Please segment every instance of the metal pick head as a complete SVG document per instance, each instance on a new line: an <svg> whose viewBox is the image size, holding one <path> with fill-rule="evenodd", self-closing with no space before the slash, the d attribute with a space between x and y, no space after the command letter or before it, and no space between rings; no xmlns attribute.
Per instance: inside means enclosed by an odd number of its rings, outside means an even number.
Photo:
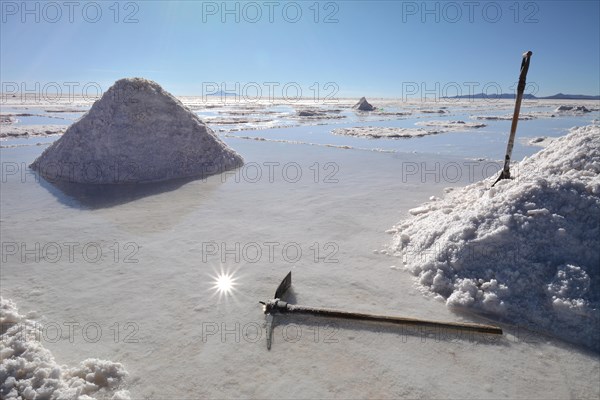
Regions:
<svg viewBox="0 0 600 400"><path fill-rule="evenodd" d="M281 310L277 309L277 305L280 303L282 307L286 307L287 303L279 301L284 295L291 286L292 282L291 270L282 281L278 287L272 300L264 301L258 301L263 307L263 311L266 316L266 329L267 349L270 350L272 343L272 336L274 325L274 315L270 312L274 311L277 312L277 311L281 312Z"/></svg>
<svg viewBox="0 0 600 400"><path fill-rule="evenodd" d="M271 349L272 339L272 335L274 324L274 316L270 314L266 314L266 331L267 349L269 350Z"/></svg>
<svg viewBox="0 0 600 400"><path fill-rule="evenodd" d="M277 299L281 299L283 296L291 286L292 282L292 275L291 270L282 281L278 287L275 293L274 298Z"/></svg>

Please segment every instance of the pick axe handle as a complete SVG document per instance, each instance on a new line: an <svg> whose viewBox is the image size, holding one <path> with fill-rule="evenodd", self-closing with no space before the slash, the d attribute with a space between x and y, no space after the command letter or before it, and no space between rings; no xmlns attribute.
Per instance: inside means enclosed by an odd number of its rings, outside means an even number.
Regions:
<svg viewBox="0 0 600 400"><path fill-rule="evenodd" d="M351 312L343 311L332 309L308 307L304 306L287 304L286 309L280 312L291 314L293 313L300 314L306 314L318 316L378 322L417 326L424 326L457 330L466 330L472 332L488 334L497 334L501 335L503 333L501 328L493 326L479 324L444 322L440 322L427 320L390 316Z"/></svg>
<svg viewBox="0 0 600 400"><path fill-rule="evenodd" d="M519 80L517 88L517 93L514 111L512 121L509 139L506 152L503 172L506 176L510 176L509 173L510 161L512 154L519 116L522 100L526 85L526 78L529 67L532 52L530 51L524 53L521 65Z"/></svg>

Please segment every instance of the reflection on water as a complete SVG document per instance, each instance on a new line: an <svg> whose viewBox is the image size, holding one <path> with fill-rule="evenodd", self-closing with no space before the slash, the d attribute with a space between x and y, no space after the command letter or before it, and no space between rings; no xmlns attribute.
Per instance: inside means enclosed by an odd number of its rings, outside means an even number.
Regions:
<svg viewBox="0 0 600 400"><path fill-rule="evenodd" d="M132 202L146 197L176 190L188 183L199 180L207 181L201 177L195 177L169 180L169 181L149 183L135 183L112 185L105 185L78 183L59 181L49 181L40 176L39 181L40 185L46 189L55 196L61 203L74 208L96 209L109 208Z"/></svg>
<svg viewBox="0 0 600 400"><path fill-rule="evenodd" d="M35 186L44 188L56 198L58 202L72 209L86 210L78 215L83 218L83 214L91 218L100 218L105 225L118 227L130 235L144 235L168 231L172 230L175 226L187 220L189 216L199 210L219 208L219 190L227 180L227 174L214 175L205 179L199 178L182 179L156 183L109 185L80 184L61 182L50 182L41 178Z"/></svg>
<svg viewBox="0 0 600 400"><path fill-rule="evenodd" d="M98 209L114 207L120 205L138 200L142 198L166 192L174 191L182 186L200 178L187 178L154 183L123 184L113 185L105 184L101 185L97 184L85 184L57 181L51 182L40 177L39 181L41 186L45 188L57 198L62 203L72 207L90 209Z"/></svg>

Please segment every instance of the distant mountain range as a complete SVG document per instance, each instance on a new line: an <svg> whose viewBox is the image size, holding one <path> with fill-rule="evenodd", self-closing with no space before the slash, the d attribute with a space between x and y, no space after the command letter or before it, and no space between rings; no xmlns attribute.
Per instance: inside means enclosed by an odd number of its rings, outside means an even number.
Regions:
<svg viewBox="0 0 600 400"><path fill-rule="evenodd" d="M525 99L552 99L575 100L600 100L600 96L569 94L559 93L551 96L541 97L537 97L530 94L526 94L522 97ZM446 98L465 99L515 99L516 95L513 93L504 93L497 95L490 95L482 93L477 94L448 97Z"/></svg>
<svg viewBox="0 0 600 400"><path fill-rule="evenodd" d="M238 94L234 92L230 92L222 91L223 90L213 93L209 93L206 95L211 96L238 96Z"/></svg>
<svg viewBox="0 0 600 400"><path fill-rule="evenodd" d="M586 100L600 100L600 96L584 95L573 95L567 94L559 93L557 94L552 96L542 97L538 97L541 99L567 99Z"/></svg>

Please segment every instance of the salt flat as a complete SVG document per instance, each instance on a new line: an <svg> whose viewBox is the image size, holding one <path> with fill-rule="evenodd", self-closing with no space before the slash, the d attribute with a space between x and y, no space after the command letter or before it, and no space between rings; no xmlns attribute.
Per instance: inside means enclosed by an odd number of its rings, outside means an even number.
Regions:
<svg viewBox="0 0 600 400"><path fill-rule="evenodd" d="M257 117L245 123L216 124L211 127L247 161L243 168L200 180L158 185L120 195L66 191L37 178L27 167L57 135L2 140L2 242L18 244L14 255L4 249L1 276L2 296L13 300L21 313L47 327L62 327L57 340L47 331L40 343L62 364L73 366L90 357L121 363L129 374L119 388L128 390L132 398L161 397L179 398L196 397L324 398L557 398L597 398L600 394L599 354L535 331L533 326L515 326L495 321L507 332L502 338L459 337L352 322L282 317L275 328L273 349L266 351L263 313L257 301L269 299L288 270L294 271L293 298L297 303L420 318L491 323L484 317L452 311L443 302L422 294L409 271L399 270L398 259L383 252L394 240L385 231L433 196L444 197L444 188L467 185L496 174L504 151L510 121L485 120L486 127L417 138L373 139L333 135L332 129L359 126L418 128L419 121L477 121L476 115L504 115L511 112L512 102L408 102L368 99L386 112L365 114L346 109L356 101L342 101L336 105L292 104L224 104L216 100L204 104L199 97L181 100L201 116L231 116L248 111ZM597 102L538 101L524 104L523 113L550 113L561 104L583 104L597 110L584 115L546 116L520 122L517 137L563 136L572 125L589 125L598 119ZM27 109L37 114L60 115L56 111L90 106L83 102L52 105L49 113L37 104L3 104L2 113ZM341 109L342 119L299 119L296 108ZM235 279L230 294L216 292L215 279L222 271ZM524 141L516 144L514 155L517 161L540 150ZM109 398L114 392L101 390L92 395ZM41 118L33 122L44 124L62 119ZM18 118L14 126L27 125L26 117ZM96 342L93 333L99 326L102 333Z"/></svg>

